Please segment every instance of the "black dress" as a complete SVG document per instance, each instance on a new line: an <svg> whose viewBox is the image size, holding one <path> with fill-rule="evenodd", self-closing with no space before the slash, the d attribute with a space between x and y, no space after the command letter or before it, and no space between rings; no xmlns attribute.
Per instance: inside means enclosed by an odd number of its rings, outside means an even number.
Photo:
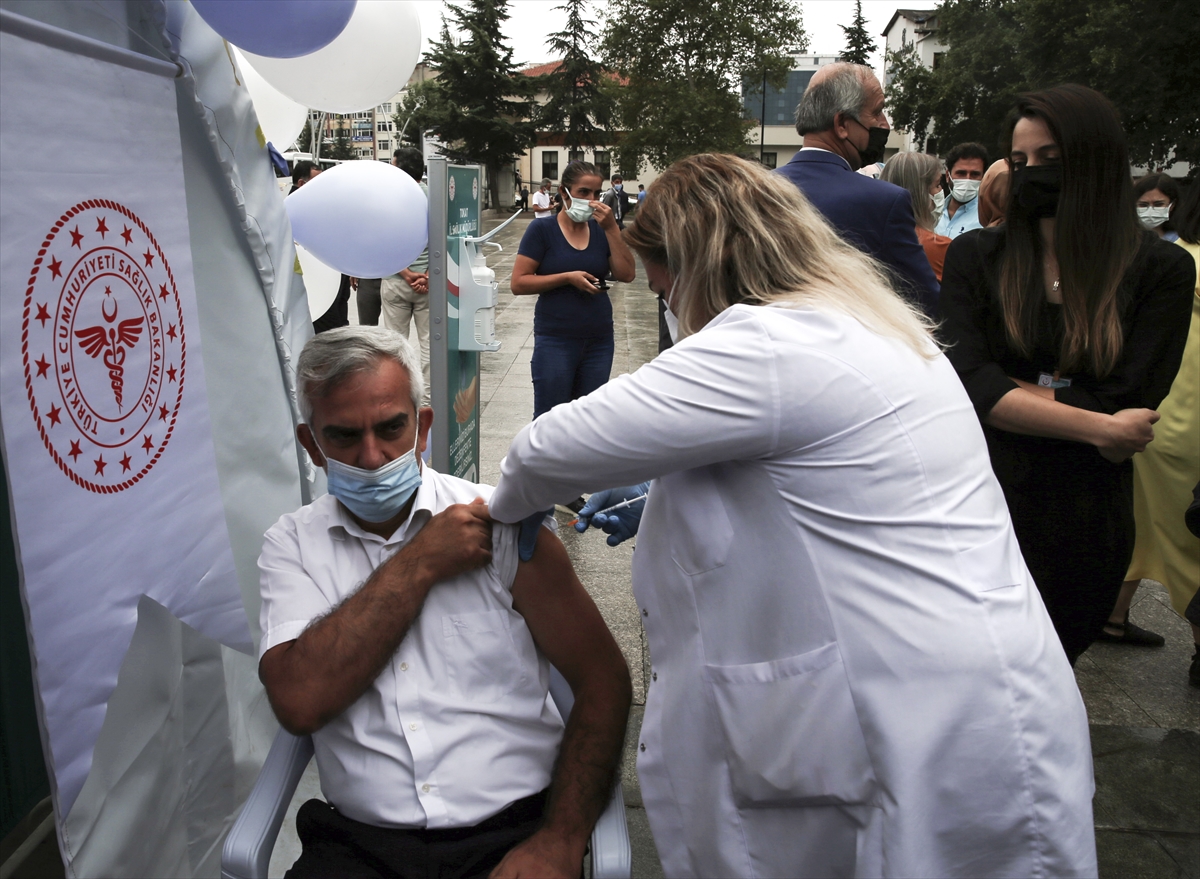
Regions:
<svg viewBox="0 0 1200 879"><path fill-rule="evenodd" d="M1111 464L1090 444L1006 432L984 425L993 468L1006 496L1021 549L1072 665L1099 633L1113 607L1133 552L1132 463ZM1072 384L1054 391L1057 402L1108 414L1131 408L1156 408L1167 393L1179 368L1189 327L1195 266L1188 252L1148 232L1118 291L1118 304L1125 339L1121 355L1111 374L1099 379L1089 368L1068 376ZM982 421L1005 394L1017 387L1013 378L1037 384L1041 373L1055 374L1063 332L1061 306L1044 303L1032 355L1026 358L1009 346L999 303L998 283L1005 240L1003 226L961 234L948 248L942 284L943 340L950 346L947 352Z"/></svg>

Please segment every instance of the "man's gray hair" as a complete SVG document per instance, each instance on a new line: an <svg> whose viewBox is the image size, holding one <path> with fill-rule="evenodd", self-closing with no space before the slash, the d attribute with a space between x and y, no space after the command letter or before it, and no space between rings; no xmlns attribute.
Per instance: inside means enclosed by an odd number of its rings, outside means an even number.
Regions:
<svg viewBox="0 0 1200 879"><path fill-rule="evenodd" d="M424 379L419 359L408 341L401 334L382 326L345 326L317 334L304 346L297 363L297 386L298 402L304 422L311 424L314 399L323 397L351 376L374 369L381 360L393 360L405 370L409 379L411 399L415 410L420 408L424 392Z"/></svg>
<svg viewBox="0 0 1200 879"><path fill-rule="evenodd" d="M843 62L839 62L820 69L822 79L806 88L795 110L796 131L801 135L829 131L834 127L837 113L846 114L858 119L863 111L867 96L866 83L873 73L869 67Z"/></svg>

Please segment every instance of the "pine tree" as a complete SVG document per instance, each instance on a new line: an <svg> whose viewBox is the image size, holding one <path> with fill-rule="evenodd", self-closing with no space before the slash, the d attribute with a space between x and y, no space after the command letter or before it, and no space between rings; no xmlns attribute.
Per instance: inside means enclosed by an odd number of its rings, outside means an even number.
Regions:
<svg viewBox="0 0 1200 879"><path fill-rule="evenodd" d="M411 123L441 139L450 161L483 164L487 170L492 205L500 204L501 170L535 142L535 127L529 119L533 111L533 81L519 72L513 62L512 53L501 32L501 25L508 19L507 0L469 0L464 5L445 4L458 30L464 34L462 41L456 43L443 16L441 35L425 55L430 67L438 73L437 78L421 84L413 98L424 97Z"/></svg>
<svg viewBox="0 0 1200 879"><path fill-rule="evenodd" d="M597 27L596 22L586 17L587 0L566 0L565 5L554 8L567 13L567 22L564 30L550 34L547 43L554 57L562 58L559 65L550 73L539 78L536 85L549 96L534 118L538 130L562 134L568 150L575 151L607 144L614 110L614 102L604 83L605 71L601 64L589 56L586 44L594 38Z"/></svg>
<svg viewBox="0 0 1200 879"><path fill-rule="evenodd" d="M846 46L841 55L841 61L870 66L871 56L876 50L875 44L866 28L866 21L862 13L862 5L861 0L856 0L854 18L850 27L839 25L846 36Z"/></svg>

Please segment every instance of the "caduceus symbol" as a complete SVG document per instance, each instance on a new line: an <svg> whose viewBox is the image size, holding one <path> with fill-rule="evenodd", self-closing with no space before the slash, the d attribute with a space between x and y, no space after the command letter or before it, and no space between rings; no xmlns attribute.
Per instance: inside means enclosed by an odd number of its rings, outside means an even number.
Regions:
<svg viewBox="0 0 1200 879"><path fill-rule="evenodd" d="M103 355L103 362L109 371L110 383L119 410L122 410L123 392L123 366L127 348L133 349L141 335L145 318L141 316L121 321L114 326L99 325L76 331L80 347L93 358ZM113 324L117 319L118 304L111 294L111 288L105 287L105 300L101 304L102 316L106 324ZM110 315L107 305L111 302L113 307Z"/></svg>

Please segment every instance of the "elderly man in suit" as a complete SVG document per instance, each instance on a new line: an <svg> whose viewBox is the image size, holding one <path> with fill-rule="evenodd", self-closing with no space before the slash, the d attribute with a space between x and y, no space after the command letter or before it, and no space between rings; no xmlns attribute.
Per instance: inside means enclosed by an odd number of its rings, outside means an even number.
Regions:
<svg viewBox="0 0 1200 879"><path fill-rule="evenodd" d="M899 187L855 173L861 167L881 159L890 128L884 112L884 94L881 85L868 67L843 62L822 67L812 78L796 109L796 128L803 138L803 148L777 172L792 181L848 241L885 264L897 275L899 291L917 303L929 315L936 316L940 288L917 237L910 193Z"/></svg>

